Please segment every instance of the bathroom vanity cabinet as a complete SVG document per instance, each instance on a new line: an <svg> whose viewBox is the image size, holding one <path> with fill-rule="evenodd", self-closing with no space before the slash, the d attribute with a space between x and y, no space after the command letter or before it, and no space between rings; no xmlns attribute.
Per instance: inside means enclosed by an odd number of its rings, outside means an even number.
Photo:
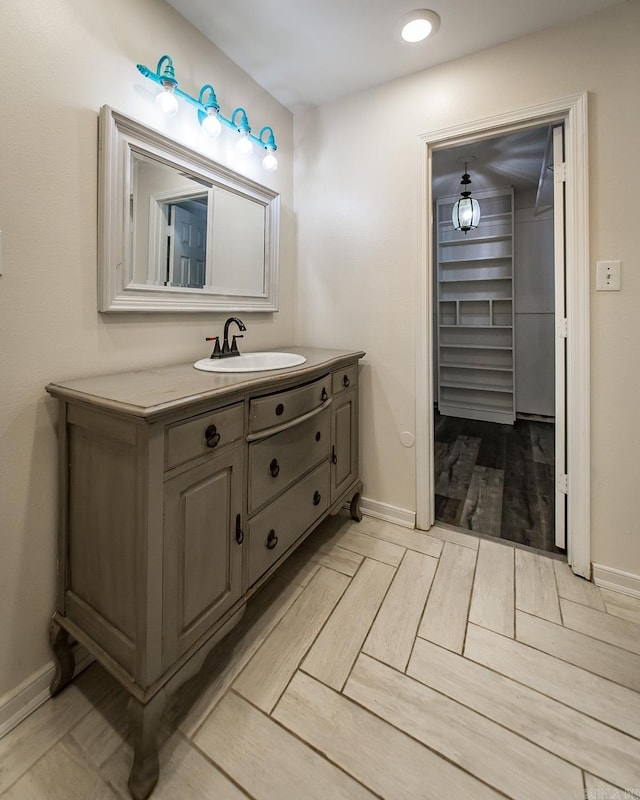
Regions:
<svg viewBox="0 0 640 800"><path fill-rule="evenodd" d="M70 639L82 643L129 692L129 714L135 754L128 787L136 800L148 797L158 779L157 729L168 694L199 669L211 647L239 620L248 599L324 518L349 503L352 517L358 520L361 486L358 471L358 362L364 352L296 348L308 360L300 367L257 373L208 373L184 365L49 384L46 389L59 402L59 533L57 601L49 635L56 659L56 675L50 691L55 695L71 681L75 669Z"/></svg>

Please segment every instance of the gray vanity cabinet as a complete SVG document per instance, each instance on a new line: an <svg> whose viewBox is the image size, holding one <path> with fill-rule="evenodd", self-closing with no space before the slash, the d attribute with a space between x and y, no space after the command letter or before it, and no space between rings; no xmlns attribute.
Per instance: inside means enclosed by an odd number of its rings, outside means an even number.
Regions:
<svg viewBox="0 0 640 800"><path fill-rule="evenodd" d="M148 798L158 777L157 729L168 695L199 668L209 650L241 617L249 597L324 518L350 502L352 518L359 519L360 484L357 461L357 377L360 352L296 348L307 360L301 367L251 375L202 373L188 364L51 384L46 388L59 402L60 495L57 603L49 634L57 669L50 693L55 694L69 684L75 670L71 639L85 646L127 690L134 759L128 787L136 800Z"/></svg>

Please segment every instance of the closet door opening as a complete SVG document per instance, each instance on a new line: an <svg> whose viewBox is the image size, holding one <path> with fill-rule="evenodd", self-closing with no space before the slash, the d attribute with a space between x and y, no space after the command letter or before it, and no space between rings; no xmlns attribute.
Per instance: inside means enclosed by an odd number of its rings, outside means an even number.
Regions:
<svg viewBox="0 0 640 800"><path fill-rule="evenodd" d="M433 234L433 283L434 510L436 522L500 538L560 556L566 555L564 496L561 477L565 473L564 250L564 187L562 173L562 124L548 124L434 150L432 160ZM478 226L468 231L456 230L451 216L454 205L466 189L481 207ZM462 173L469 173L471 184L460 185Z"/></svg>

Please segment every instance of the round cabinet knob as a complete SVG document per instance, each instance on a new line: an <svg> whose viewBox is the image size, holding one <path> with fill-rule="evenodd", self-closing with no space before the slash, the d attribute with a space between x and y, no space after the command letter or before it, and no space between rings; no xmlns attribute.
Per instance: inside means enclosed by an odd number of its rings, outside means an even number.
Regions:
<svg viewBox="0 0 640 800"><path fill-rule="evenodd" d="M284 406L282 403L278 404L275 410L275 412L277 416L281 416L284 412Z"/></svg>
<svg viewBox="0 0 640 800"><path fill-rule="evenodd" d="M275 548L278 543L278 538L275 533L275 529L271 529L267 537L266 544L266 548L271 550Z"/></svg>
<svg viewBox="0 0 640 800"><path fill-rule="evenodd" d="M313 496L313 504L317 506L320 502L321 500L321 496L320 492L316 490Z"/></svg>
<svg viewBox="0 0 640 800"><path fill-rule="evenodd" d="M205 433L206 445L211 448L215 448L219 443L221 438L219 433L218 433L215 425L210 425L206 428Z"/></svg>
<svg viewBox="0 0 640 800"><path fill-rule="evenodd" d="M278 476L280 469L277 459L274 458L270 463L269 467L271 475L274 478Z"/></svg>
<svg viewBox="0 0 640 800"><path fill-rule="evenodd" d="M323 387L321 394L321 401L324 402L328 399L328 395L327 391L325 387Z"/></svg>
<svg viewBox="0 0 640 800"><path fill-rule="evenodd" d="M343 386L346 388L350 386L350 380L347 374L346 373L343 377Z"/></svg>
<svg viewBox="0 0 640 800"><path fill-rule="evenodd" d="M315 438L316 442L319 442L321 439L321 433L319 430L317 433L316 431Z"/></svg>

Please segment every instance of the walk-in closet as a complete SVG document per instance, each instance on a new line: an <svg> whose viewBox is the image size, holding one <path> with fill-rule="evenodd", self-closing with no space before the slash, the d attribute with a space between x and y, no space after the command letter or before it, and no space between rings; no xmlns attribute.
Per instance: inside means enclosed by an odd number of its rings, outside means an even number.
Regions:
<svg viewBox="0 0 640 800"><path fill-rule="evenodd" d="M434 460L436 521L559 554L565 551L556 546L554 528L556 391L555 356L557 255L554 251L554 209L553 130L548 126L434 151L432 164L434 232L433 248L435 448Z"/></svg>

